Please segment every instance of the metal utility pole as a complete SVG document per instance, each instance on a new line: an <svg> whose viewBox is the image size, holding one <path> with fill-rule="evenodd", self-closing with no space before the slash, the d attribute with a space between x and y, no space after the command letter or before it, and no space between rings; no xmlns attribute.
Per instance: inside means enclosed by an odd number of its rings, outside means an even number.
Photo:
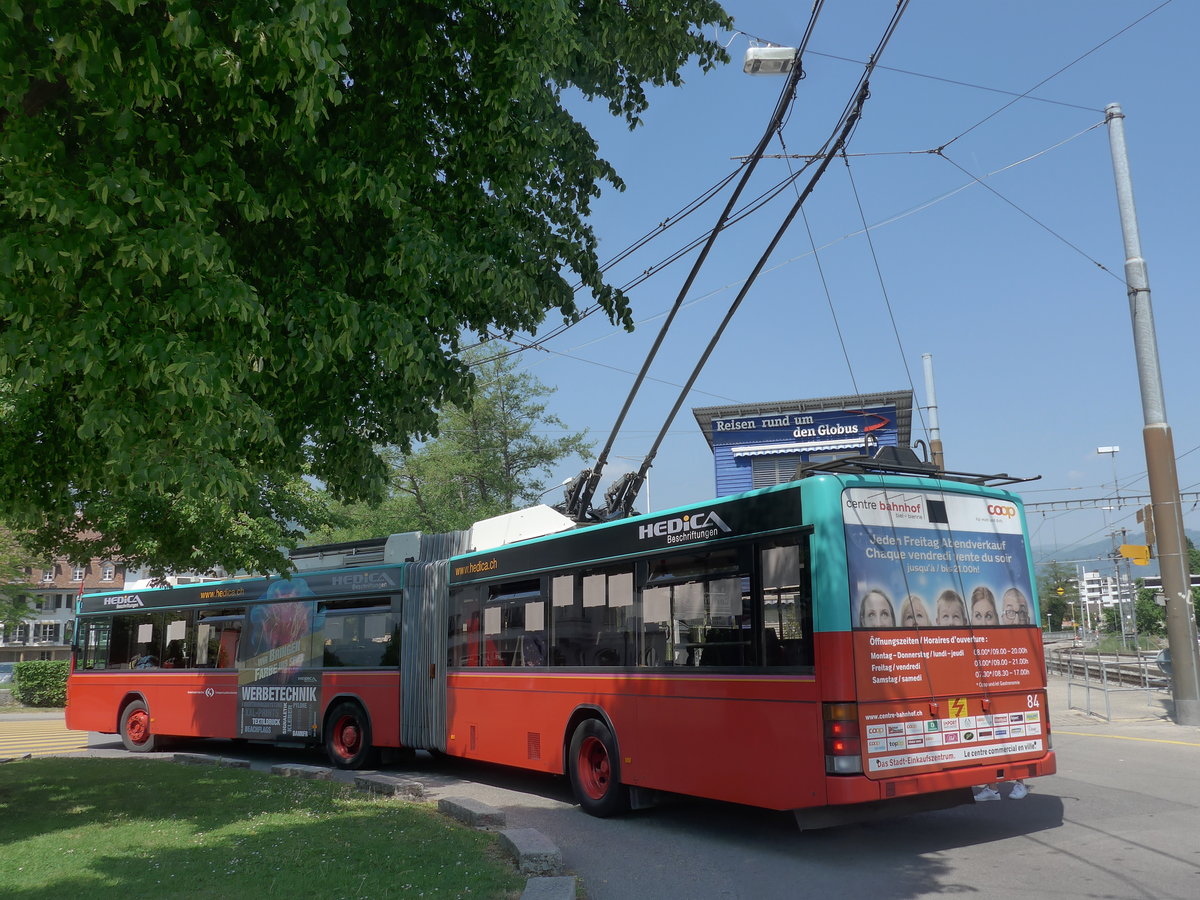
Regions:
<svg viewBox="0 0 1200 900"><path fill-rule="evenodd" d="M1143 435L1163 591L1166 598L1167 633L1172 664L1172 689L1175 721L1179 724L1200 725L1200 657L1189 582L1183 519L1172 434L1167 422L1146 264L1142 257L1123 126L1124 116L1118 103L1105 107L1126 259L1125 270L1144 419Z"/></svg>
<svg viewBox="0 0 1200 900"><path fill-rule="evenodd" d="M931 353L923 353L922 357L925 379L927 408L929 412L930 450L931 461L936 467L938 471L945 471L944 458L938 418L937 404L935 396L932 357Z"/></svg>

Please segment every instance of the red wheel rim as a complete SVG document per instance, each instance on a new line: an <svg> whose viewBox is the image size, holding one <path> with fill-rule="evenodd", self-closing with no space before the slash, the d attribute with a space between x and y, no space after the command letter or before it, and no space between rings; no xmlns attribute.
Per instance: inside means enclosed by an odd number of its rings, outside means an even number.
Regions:
<svg viewBox="0 0 1200 900"><path fill-rule="evenodd" d="M611 782L611 765L608 752L603 742L596 737L590 736L581 742L577 760L577 767L580 785L586 794L593 800L601 800L607 795Z"/></svg>
<svg viewBox="0 0 1200 900"><path fill-rule="evenodd" d="M362 734L357 720L349 716L339 719L334 730L334 747L338 754L344 758L349 759L355 756L359 751L362 739Z"/></svg>
<svg viewBox="0 0 1200 900"><path fill-rule="evenodd" d="M143 744L148 738L150 733L148 713L144 710L136 710L127 717L126 724L126 732L130 740L136 744Z"/></svg>

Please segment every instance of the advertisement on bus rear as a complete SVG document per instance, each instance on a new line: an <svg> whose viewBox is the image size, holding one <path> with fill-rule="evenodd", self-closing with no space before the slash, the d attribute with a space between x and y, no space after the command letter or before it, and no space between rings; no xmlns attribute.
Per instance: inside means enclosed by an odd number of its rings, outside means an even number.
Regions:
<svg viewBox="0 0 1200 900"><path fill-rule="evenodd" d="M322 624L315 600L303 599L313 594L302 577L289 580L274 582L264 597L265 602L250 606L246 651L239 662L239 736L248 739L314 739L320 731L320 669L324 640Z"/></svg>
<svg viewBox="0 0 1200 900"><path fill-rule="evenodd" d="M854 487L843 492L843 516L847 545L855 670L869 771L910 771L971 760L1041 753L1040 710L1023 704L1046 684L1020 509L1012 502L978 495ZM989 701L978 709L968 709L968 695L982 695ZM929 712L940 703L948 709Z"/></svg>
<svg viewBox="0 0 1200 900"><path fill-rule="evenodd" d="M1044 707L1044 691L1021 694L1004 694L988 698L948 697L933 701L860 704L859 715L865 774L874 777L886 777L894 773L913 774L953 767L1002 762L1040 757L1046 753L1047 716Z"/></svg>

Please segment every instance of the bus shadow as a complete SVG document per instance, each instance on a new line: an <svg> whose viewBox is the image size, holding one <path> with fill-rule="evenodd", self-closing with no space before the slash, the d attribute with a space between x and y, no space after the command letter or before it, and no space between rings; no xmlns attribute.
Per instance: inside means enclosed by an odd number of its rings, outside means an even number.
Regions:
<svg viewBox="0 0 1200 900"><path fill-rule="evenodd" d="M1038 794L1019 801L993 802L818 830L800 831L791 814L686 798L653 809L634 813L628 817L637 841L646 845L687 845L695 860L723 859L722 875L738 886L735 896L776 896L780 877L805 885L805 896L869 896L877 900L899 900L945 893L978 893L981 885L961 883L963 868L955 853L979 846L989 856L1027 850L1026 841L1035 833L1063 827L1064 805L1060 797Z"/></svg>

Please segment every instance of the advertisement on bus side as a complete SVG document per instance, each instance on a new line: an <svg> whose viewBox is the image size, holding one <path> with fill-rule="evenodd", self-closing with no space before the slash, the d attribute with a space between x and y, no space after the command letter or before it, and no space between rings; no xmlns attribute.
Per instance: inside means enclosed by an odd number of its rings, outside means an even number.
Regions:
<svg viewBox="0 0 1200 900"><path fill-rule="evenodd" d="M310 599L312 592L302 577L272 583L264 599L274 601L252 605L249 613L246 651L239 662L239 737L251 739L313 739L320 733L320 667L324 643L323 617L318 615L316 601Z"/></svg>

